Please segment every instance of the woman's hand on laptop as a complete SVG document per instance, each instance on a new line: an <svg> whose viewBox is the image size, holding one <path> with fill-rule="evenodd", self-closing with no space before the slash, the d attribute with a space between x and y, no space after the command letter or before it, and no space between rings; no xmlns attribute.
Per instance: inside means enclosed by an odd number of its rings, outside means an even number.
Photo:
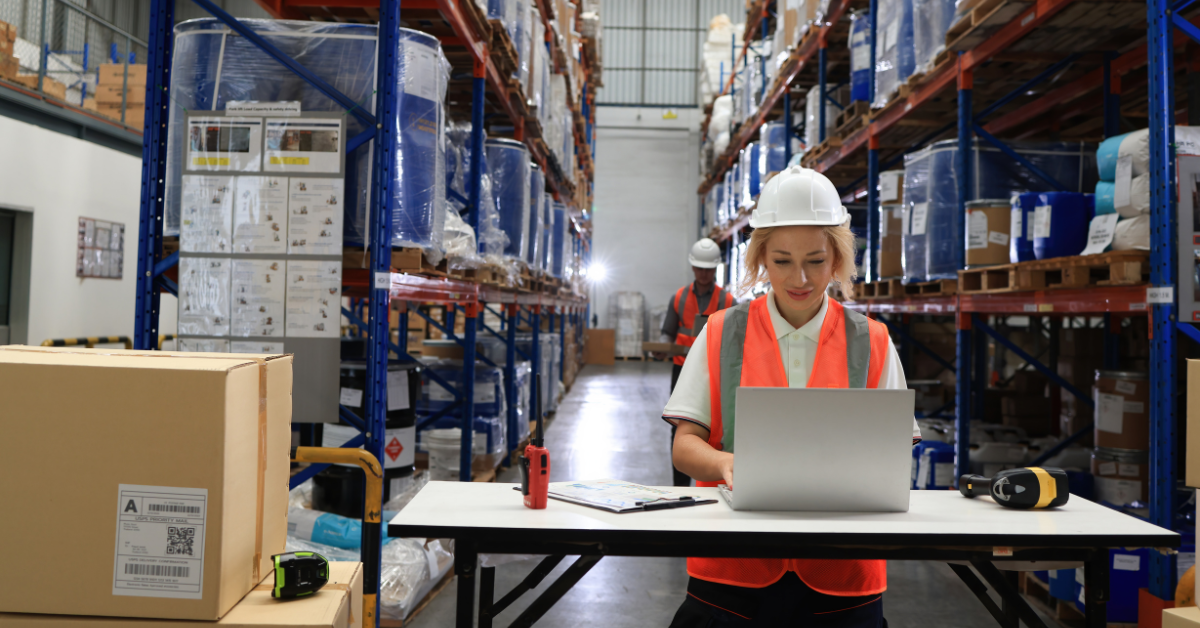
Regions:
<svg viewBox="0 0 1200 628"><path fill-rule="evenodd" d="M673 462L675 467L697 481L716 482L723 482L732 488L734 454L717 450L708 444L709 433L707 427L691 421L678 420L676 434L673 447Z"/></svg>
<svg viewBox="0 0 1200 628"><path fill-rule="evenodd" d="M733 466L734 454L721 452L722 457L719 463L720 472L724 482L732 491L733 485Z"/></svg>

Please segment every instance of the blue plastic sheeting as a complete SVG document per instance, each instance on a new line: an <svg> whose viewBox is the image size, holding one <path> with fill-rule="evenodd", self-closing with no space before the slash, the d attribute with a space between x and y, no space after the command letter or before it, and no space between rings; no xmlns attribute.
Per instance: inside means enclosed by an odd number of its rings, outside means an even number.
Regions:
<svg viewBox="0 0 1200 628"><path fill-rule="evenodd" d="M417 414L426 416L445 409L454 403L455 399L454 395L433 381L427 374L430 370L452 385L461 390L462 373L463 369L461 360L441 360L427 365L422 372L422 389L415 408ZM506 409L501 368L475 364L475 410L478 416L485 417L502 416Z"/></svg>
<svg viewBox="0 0 1200 628"><path fill-rule="evenodd" d="M1087 245L1088 227L1093 213L1092 196L1074 192L1046 192L1044 193L1026 193L1036 197L1033 225L1033 245L1036 258L1040 260L1079 255Z"/></svg>
<svg viewBox="0 0 1200 628"><path fill-rule="evenodd" d="M851 101L868 101L870 93L870 67L872 62L870 48L870 29L869 12L865 10L859 10L851 14L851 24L849 41L850 53L851 83Z"/></svg>
<svg viewBox="0 0 1200 628"><path fill-rule="evenodd" d="M556 202L548 195L542 209L543 222L542 243L542 269L549 273L553 266L553 244L555 216L553 210Z"/></svg>
<svg viewBox="0 0 1200 628"><path fill-rule="evenodd" d="M957 271L963 268L964 227L958 203L957 168L957 140L947 140L906 156L905 177L905 198L909 209L904 238L904 275L907 282L957 278ZM1028 191L1050 191L1048 184L1018 163L982 140L974 142L972 198L1010 198L1013 194ZM1094 187L1093 150L1084 143L1011 143L1013 150L1058 181L1080 192Z"/></svg>
<svg viewBox="0 0 1200 628"><path fill-rule="evenodd" d="M345 112L345 108L322 93L242 37L228 34L227 26L213 17L182 22L175 27L175 50L172 56L171 112L169 132L164 235L178 235L181 215L181 178L183 169L187 114L224 110L229 101L299 101L305 112ZM373 25L246 19L243 23L303 66L370 112L374 111L373 89L376 76L376 45L377 27ZM345 184L347 217L352 216L354 208L364 207L367 201L367 178L371 169L367 150L363 149L350 156L358 176ZM346 115L346 137L354 137L367 129L356 116Z"/></svg>
<svg viewBox="0 0 1200 628"><path fill-rule="evenodd" d="M954 20L956 0L913 0L913 40L915 71L926 72L932 69L934 60L945 47L946 33Z"/></svg>
<svg viewBox="0 0 1200 628"><path fill-rule="evenodd" d="M563 278L564 274L565 260L564 247L566 242L567 220L565 206L561 203L555 202L553 211L554 221L553 236L551 242L551 256L552 254L550 273L554 278Z"/></svg>
<svg viewBox="0 0 1200 628"><path fill-rule="evenodd" d="M879 0L877 4L878 16L876 33L879 40L876 46L875 69L876 90L873 106L880 109L889 102L889 97L915 72L915 62L913 38L913 0Z"/></svg>
<svg viewBox="0 0 1200 628"><path fill-rule="evenodd" d="M1121 143L1130 134L1128 133L1108 138L1099 145L1096 155L1097 168L1100 180L1111 182L1115 181L1116 176L1116 167L1118 159L1118 154Z"/></svg>
<svg viewBox="0 0 1200 628"><path fill-rule="evenodd" d="M510 38L515 44L516 40L518 22L517 18L518 9L517 0L488 0L487 5L487 13L489 19L497 19L502 22Z"/></svg>
<svg viewBox="0 0 1200 628"><path fill-rule="evenodd" d="M947 443L936 441L923 441L913 448L915 467L912 480L912 488L916 490L946 490L958 485L954 476L954 468L955 450L954 446Z"/></svg>
<svg viewBox="0 0 1200 628"><path fill-rule="evenodd" d="M1114 202L1115 183L1101 180L1097 182L1094 193L1095 215L1100 215L1116 213Z"/></svg>
<svg viewBox="0 0 1200 628"><path fill-rule="evenodd" d="M1034 215L1034 208L1037 200L1035 193L1026 195L1013 195L1012 200L1012 219L1010 223L1010 262L1014 263L1033 260L1037 258L1034 252L1032 234Z"/></svg>
<svg viewBox="0 0 1200 628"><path fill-rule="evenodd" d="M760 190L760 148L759 143L753 142L740 152L738 171L741 178L742 200L743 206L750 206L758 195Z"/></svg>
<svg viewBox="0 0 1200 628"><path fill-rule="evenodd" d="M765 123L760 134L763 138L764 149L761 156L762 166L759 171L765 181L765 175L783 170L787 167L786 160L786 142L789 141L785 124L780 121Z"/></svg>
<svg viewBox="0 0 1200 628"><path fill-rule="evenodd" d="M500 228L509 237L502 254L509 259L525 260L529 243L530 181L531 177L528 149L520 142L508 139L490 139L484 144L492 186L492 194L498 210Z"/></svg>
<svg viewBox="0 0 1200 628"><path fill-rule="evenodd" d="M288 512L288 534L300 539L338 548L356 550L361 548L361 520L344 517L336 514L307 509L295 508ZM394 511L384 511L384 521L388 521L398 513ZM388 538L386 526L383 527L384 539Z"/></svg>
<svg viewBox="0 0 1200 628"><path fill-rule="evenodd" d="M531 164L530 189L529 236L529 243L525 259L531 268L539 270L543 269L544 258L541 240L544 227L542 223L542 207L546 201L545 178L540 168L535 164Z"/></svg>

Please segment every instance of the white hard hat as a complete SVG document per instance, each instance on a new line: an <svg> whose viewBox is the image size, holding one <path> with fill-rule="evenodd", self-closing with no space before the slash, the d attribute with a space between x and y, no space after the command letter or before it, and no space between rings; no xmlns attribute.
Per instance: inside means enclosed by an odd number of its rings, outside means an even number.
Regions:
<svg viewBox="0 0 1200 628"><path fill-rule="evenodd" d="M694 267L710 269L717 267L720 262L721 254L719 247L714 241L708 238L703 238L695 243L692 247L689 256L689 263Z"/></svg>
<svg viewBox="0 0 1200 628"><path fill-rule="evenodd" d="M815 171L798 166L790 166L772 178L765 186L759 197L757 207L750 216L749 225L753 228L800 225L819 226L833 226L847 224L849 216L834 185L827 177Z"/></svg>

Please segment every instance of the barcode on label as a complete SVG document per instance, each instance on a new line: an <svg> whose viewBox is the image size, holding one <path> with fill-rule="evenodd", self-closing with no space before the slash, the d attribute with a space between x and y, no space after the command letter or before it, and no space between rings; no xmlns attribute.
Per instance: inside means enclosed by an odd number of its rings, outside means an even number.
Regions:
<svg viewBox="0 0 1200 628"><path fill-rule="evenodd" d="M149 512L164 512L175 513L198 514L201 512L201 508L196 506L151 503L148 507Z"/></svg>
<svg viewBox="0 0 1200 628"><path fill-rule="evenodd" d="M130 575L154 576L184 578L189 577L190 566L157 565L126 563L125 568L125 574Z"/></svg>

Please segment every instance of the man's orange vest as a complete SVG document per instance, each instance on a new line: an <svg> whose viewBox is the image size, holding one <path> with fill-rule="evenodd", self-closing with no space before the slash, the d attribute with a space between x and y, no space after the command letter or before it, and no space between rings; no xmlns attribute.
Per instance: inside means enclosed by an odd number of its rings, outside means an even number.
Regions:
<svg viewBox="0 0 1200 628"><path fill-rule="evenodd" d="M688 284L677 291L674 300L675 309L679 322L675 343L690 348L701 330L694 327L695 319L699 311L698 300L692 290L692 284ZM708 317L719 311L733 306L733 296L723 291L721 287L714 285L713 292L706 308L702 315ZM673 358L674 364L681 366L685 363L686 356L680 355Z"/></svg>
<svg viewBox="0 0 1200 628"><path fill-rule="evenodd" d="M788 387L787 378L765 295L752 301L714 314L708 321L707 350L711 411L709 444L716 449L733 452L735 391L739 387ZM862 596L882 593L886 588L886 560L755 559L688 558L688 574L698 579L741 587L762 588L774 583L790 571L795 572L807 586L821 593L840 596ZM886 327L829 299L827 312L821 330L816 354L807 388L877 388L888 352L889 340ZM717 482L698 482L698 486L716 486Z"/></svg>

